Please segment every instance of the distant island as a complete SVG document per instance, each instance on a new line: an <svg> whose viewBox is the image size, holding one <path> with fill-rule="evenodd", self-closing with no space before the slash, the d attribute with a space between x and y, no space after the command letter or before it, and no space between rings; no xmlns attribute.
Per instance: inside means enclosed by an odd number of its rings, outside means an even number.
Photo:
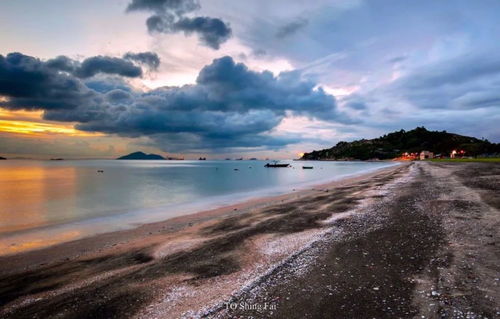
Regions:
<svg viewBox="0 0 500 319"><path fill-rule="evenodd" d="M163 156L155 154L148 154L141 152L135 152L124 156L117 158L117 160L165 160L165 158Z"/></svg>
<svg viewBox="0 0 500 319"><path fill-rule="evenodd" d="M0 160L6 160L6 158L0 156Z"/></svg>
<svg viewBox="0 0 500 319"><path fill-rule="evenodd" d="M363 139L350 142L340 142L331 148L306 153L300 158L304 160L350 160L391 159L399 157L406 153L420 152L424 150L432 152L435 154L449 154L454 150L463 150L467 156L476 156L486 154L491 154L500 153L500 145L484 140L443 131L430 131L423 127L418 127L409 131L402 130L390 133L374 139Z"/></svg>

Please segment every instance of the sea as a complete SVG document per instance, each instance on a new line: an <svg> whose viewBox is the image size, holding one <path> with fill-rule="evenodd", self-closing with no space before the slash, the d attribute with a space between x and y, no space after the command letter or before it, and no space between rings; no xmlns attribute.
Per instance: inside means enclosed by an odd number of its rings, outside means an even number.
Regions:
<svg viewBox="0 0 500 319"><path fill-rule="evenodd" d="M208 160L204 161L130 160L71 160L53 161L31 160L0 160L0 256L44 247L101 233L132 228L142 224L158 221L228 205L260 197L273 196L300 190L316 185L368 172L397 164L391 162L329 161L279 161L292 165L287 168L265 168L266 161L252 160ZM302 166L313 166L313 169L303 169Z"/></svg>

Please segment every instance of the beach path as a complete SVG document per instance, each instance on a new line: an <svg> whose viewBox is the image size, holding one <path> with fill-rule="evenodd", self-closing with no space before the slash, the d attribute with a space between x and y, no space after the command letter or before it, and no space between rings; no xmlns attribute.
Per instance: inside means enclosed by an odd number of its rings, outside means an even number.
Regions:
<svg viewBox="0 0 500 319"><path fill-rule="evenodd" d="M484 163L438 163L418 162L385 169L358 177L250 205L233 206L215 213L197 215L186 220L148 225L129 231L102 235L33 252L0 258L0 318L250 318L411 318L416 317L435 318L496 317L499 312L499 267L498 230L500 221L498 196L500 165Z"/></svg>

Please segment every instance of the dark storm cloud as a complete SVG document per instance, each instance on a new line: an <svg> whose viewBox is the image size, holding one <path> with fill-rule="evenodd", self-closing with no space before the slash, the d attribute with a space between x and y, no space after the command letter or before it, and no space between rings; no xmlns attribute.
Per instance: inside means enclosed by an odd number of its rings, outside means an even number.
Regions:
<svg viewBox="0 0 500 319"><path fill-rule="evenodd" d="M106 117L102 120L98 119L78 126L79 129L133 136L183 132L196 134L200 138L214 140L229 140L266 132L277 126L285 116L287 111L316 118L331 119L338 117L335 99L320 89L315 89L315 83L300 80L299 74L291 72L283 73L276 77L270 72L255 72L250 70L243 64L237 64L229 57L224 57L203 68L198 76L196 85L177 87L160 88L143 94L136 95L132 104L125 109L115 110L120 114L111 121Z"/></svg>
<svg viewBox="0 0 500 319"><path fill-rule="evenodd" d="M80 62L69 58L65 56L59 56L56 58L48 60L45 64L47 67L56 70L71 73L80 78L89 78L101 73L104 74L111 74L133 78L142 76L142 69L133 63L134 62L148 66L151 70L156 70L160 64L160 60L157 54L152 52L146 52L136 53L128 52L121 58L105 56L100 55L88 58Z"/></svg>
<svg viewBox="0 0 500 319"><path fill-rule="evenodd" d="M110 91L105 94L105 98L112 103L119 104L120 102L124 102L125 103L131 100L133 97L129 91L127 91L119 89L115 89Z"/></svg>
<svg viewBox="0 0 500 319"><path fill-rule="evenodd" d="M114 74L126 77L138 77L142 76L142 69L131 62L120 58L104 56L96 56L89 58L85 59L81 64L74 72L75 76L82 78L86 78L91 77L99 73Z"/></svg>
<svg viewBox="0 0 500 319"><path fill-rule="evenodd" d="M125 59L131 60L141 64L147 65L151 70L157 70L160 64L160 60L159 56L155 53L151 52L144 52L136 53L128 52L122 57Z"/></svg>
<svg viewBox="0 0 500 319"><path fill-rule="evenodd" d="M137 77L143 75L140 67L136 66L128 60L118 58L102 56L91 57L80 62L64 56L60 56L46 61L19 53L11 53L4 56L0 54L0 94L9 98L7 102L1 103L4 107L12 109L40 109L44 110L61 109L74 109L83 105L98 105L102 96L97 93L119 88L123 90L129 89L127 84L118 78L101 80L96 79L83 82L79 79L87 79L99 74L127 77Z"/></svg>
<svg viewBox="0 0 500 319"><path fill-rule="evenodd" d="M118 89L125 91L131 91L131 88L127 82L123 79L119 77L113 76L108 76L104 77L96 77L84 80L83 83L89 88L100 93L106 93L113 90Z"/></svg>
<svg viewBox="0 0 500 319"><path fill-rule="evenodd" d="M203 17L187 18L185 17L174 23L172 27L174 31L181 31L188 35L192 33L197 33L199 36L202 43L214 49L220 49L220 44L228 40L231 35L231 30L229 26L221 20L217 18Z"/></svg>
<svg viewBox="0 0 500 319"><path fill-rule="evenodd" d="M348 121L344 115L338 113L334 97L327 94L313 82L303 80L299 72L284 72L277 76L267 71L257 72L248 69L244 64L236 63L229 57L218 58L200 71L195 84L178 87L164 87L145 92L138 92L116 77L100 77L90 80L84 80L68 72L63 72L38 59L19 54L11 54L0 59L0 94L8 99L0 105L12 109L44 109L44 119L59 121L78 122L76 126L80 130L100 132L131 137L147 136L156 144L167 150L215 149L241 147L276 148L300 140L296 138L274 137L268 134L289 114L299 115L326 120Z"/></svg>
<svg viewBox="0 0 500 319"><path fill-rule="evenodd" d="M4 96L8 98L8 102L2 102L2 107L13 109L27 109L31 110L38 109L48 110L57 109L73 109L80 105L91 104L93 99L97 97L94 91L90 90L78 79L69 73L61 72L55 67L53 60L49 65L39 59L19 53L11 53L4 56L0 54L0 96ZM61 63L66 68L65 63Z"/></svg>
<svg viewBox="0 0 500 319"><path fill-rule="evenodd" d="M290 36L294 34L307 26L309 22L308 20L303 18L299 18L282 26L277 30L276 35L277 38L282 38Z"/></svg>
<svg viewBox="0 0 500 319"><path fill-rule="evenodd" d="M79 64L78 62L69 58L65 56L58 56L58 57L51 59L46 62L46 66L50 68L58 70L67 72L72 73L78 68Z"/></svg>
<svg viewBox="0 0 500 319"><path fill-rule="evenodd" d="M127 53L123 59L114 57L104 56L96 56L88 58L80 62L69 58L65 56L59 56L53 59L46 61L45 65L49 68L60 71L71 73L76 76L82 78L88 78L101 73L104 74L112 74L127 77L138 77L142 76L142 69L138 66L134 65L130 60L145 64L149 66L149 64L157 65L159 64L159 60L155 53L148 52L143 53Z"/></svg>
<svg viewBox="0 0 500 319"><path fill-rule="evenodd" d="M200 8L198 1L190 0L134 0L127 6L127 12L138 11L145 11L154 13L147 19L146 24L150 32L171 33L184 32L187 36L195 32L199 37L201 43L214 49L219 49L221 44L230 38L232 31L228 24L218 18L206 17L186 17L185 15L194 11Z"/></svg>
<svg viewBox="0 0 500 319"><path fill-rule="evenodd" d="M165 12L177 15L182 15L191 12L200 8L200 6L198 2L194 0L132 0L129 4L127 8L127 12L134 11L150 11L159 13L163 13Z"/></svg>

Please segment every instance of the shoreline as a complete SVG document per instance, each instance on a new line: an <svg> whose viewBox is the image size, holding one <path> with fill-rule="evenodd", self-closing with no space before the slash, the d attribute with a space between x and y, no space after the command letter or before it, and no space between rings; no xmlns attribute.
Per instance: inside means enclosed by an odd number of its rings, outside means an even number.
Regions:
<svg viewBox="0 0 500 319"><path fill-rule="evenodd" d="M374 168L362 172L343 175L339 178L335 178L324 181L308 182L297 186L291 191L269 196L262 196L263 191L255 191L256 196L241 196L248 193L237 193L242 197L232 202L226 203L220 198L214 201L208 202L209 209L201 209L203 202L192 204L183 204L172 207L168 211L171 217L161 217L145 222L127 222L123 229L98 231L80 236L71 226L80 224L90 227L97 225L99 220L104 220L110 223L114 219L118 219L121 215L96 218L89 220L78 221L68 224L41 227L37 232L49 228L68 228L66 232L59 232L61 238L45 238L30 242L4 245L5 252L0 252L0 261L5 257L15 256L70 244L80 245L81 241L89 240L91 247L95 246L94 241L100 242L100 236L105 237L117 244L116 238L126 237L131 235L135 238L142 228L146 232L157 232L161 229L168 228L173 232L194 222L200 222L208 219L222 217L246 210L261 208L279 201L290 199L296 196L308 196L318 188L332 187L338 183L347 182L405 164L399 162L386 167ZM22 238L24 231L20 231L13 234L8 233L0 240L5 241L11 239L14 243L17 236ZM153 210L158 214L169 208L158 208ZM131 212L124 215L135 214L137 213ZM4 273L0 266L0 274ZM281 192L272 189L271 192ZM44 246L37 246L40 242ZM52 242L46 245L47 240ZM25 230L29 233L33 230ZM23 249L24 245L29 248Z"/></svg>
<svg viewBox="0 0 500 319"><path fill-rule="evenodd" d="M496 318L500 313L500 293L498 289L499 257L498 253L500 217L500 200L494 196L499 190L500 165L491 163L454 164L421 162L414 165L399 184L394 185L386 200L379 201L365 208L366 213L354 215L339 226L343 230L329 232L313 246L293 256L269 275L247 289L242 290L227 302L236 304L262 305L272 300L272 308L254 308L214 306L198 317L205 318L253 317L280 318L456 318Z"/></svg>
<svg viewBox="0 0 500 319"><path fill-rule="evenodd" d="M450 317L458 311L465 316L492 317L499 312L497 278L500 269L497 252L500 202L493 194L498 191L499 165L480 163L457 165L423 162L396 166L285 196L227 207L223 210L207 211L181 219L142 226L134 230L101 235L36 251L0 258L0 318L48 317L95 318L225 318L232 317L301 318L305 317L378 318ZM258 308L263 304L273 305L274 310Z"/></svg>
<svg viewBox="0 0 500 319"><path fill-rule="evenodd" d="M325 232L357 215L364 216L363 208L385 196L383 188L407 173L409 165L396 165L357 176L321 185L299 192L255 200L165 221L141 226L135 229L99 235L42 249L14 255L0 257L0 302L0 316L16 318L33 312L42 317L57 316L56 312L89 314L94 313L97 318L121 317L157 318L174 317L198 318L208 310L234 295L244 287L251 287L290 258L323 238Z"/></svg>

